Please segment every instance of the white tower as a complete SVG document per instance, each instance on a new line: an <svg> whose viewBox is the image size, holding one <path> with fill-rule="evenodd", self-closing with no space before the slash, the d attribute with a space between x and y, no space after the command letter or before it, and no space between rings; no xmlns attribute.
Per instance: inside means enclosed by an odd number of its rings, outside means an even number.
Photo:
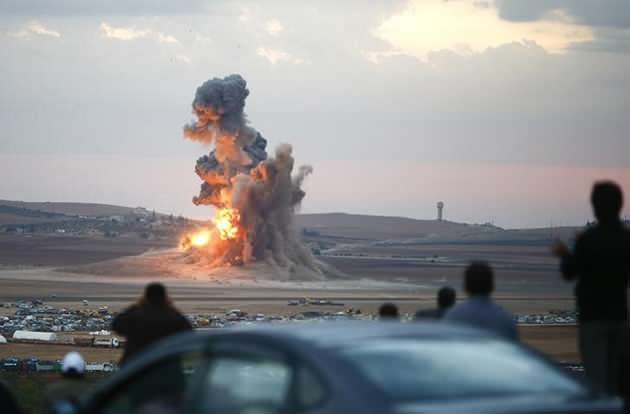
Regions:
<svg viewBox="0 0 630 414"><path fill-rule="evenodd" d="M442 221L443 219L443 214L444 202L441 201L437 203L437 219L438 221Z"/></svg>

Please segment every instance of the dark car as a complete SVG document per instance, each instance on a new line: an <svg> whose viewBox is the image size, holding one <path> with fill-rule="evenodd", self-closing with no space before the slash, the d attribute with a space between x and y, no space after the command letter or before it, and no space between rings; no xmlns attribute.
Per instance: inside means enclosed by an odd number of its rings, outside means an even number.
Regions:
<svg viewBox="0 0 630 414"><path fill-rule="evenodd" d="M378 322L343 322L260 328L212 330L185 334L167 339L130 363L75 404L61 404L56 412L97 413L213 413L264 414L287 413L473 413L616 413L621 411L621 401L602 394L525 347L473 329L436 323L405 324Z"/></svg>
<svg viewBox="0 0 630 414"><path fill-rule="evenodd" d="M15 371L19 370L19 368L20 360L16 358L7 358L3 360L2 361L2 369L6 371Z"/></svg>

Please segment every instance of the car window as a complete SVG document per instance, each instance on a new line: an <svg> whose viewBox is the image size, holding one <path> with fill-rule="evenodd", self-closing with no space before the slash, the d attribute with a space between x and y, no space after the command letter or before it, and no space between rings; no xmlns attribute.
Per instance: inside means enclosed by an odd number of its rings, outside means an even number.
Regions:
<svg viewBox="0 0 630 414"><path fill-rule="evenodd" d="M373 341L352 347L342 351L367 377L395 400L400 402L478 398L493 396L527 395L548 393L558 395L578 395L586 392L585 387L565 373L514 344L501 341L473 341L394 339Z"/></svg>
<svg viewBox="0 0 630 414"><path fill-rule="evenodd" d="M200 412L207 413L258 414L271 414L283 412L289 401L289 394L292 377L292 372L290 366L282 361L257 357L237 356L215 356L208 367L202 391L203 400Z"/></svg>
<svg viewBox="0 0 630 414"><path fill-rule="evenodd" d="M320 380L313 371L305 366L300 366L297 371L295 393L296 391L296 401L299 410L303 412L318 406L325 400L326 394L326 389Z"/></svg>
<svg viewBox="0 0 630 414"><path fill-rule="evenodd" d="M180 412L187 393L193 385L192 383L196 373L202 368L206 361L203 355L199 352L192 352L165 359L138 374L113 392L100 406L96 411L101 414L142 414L146 413L167 414Z"/></svg>

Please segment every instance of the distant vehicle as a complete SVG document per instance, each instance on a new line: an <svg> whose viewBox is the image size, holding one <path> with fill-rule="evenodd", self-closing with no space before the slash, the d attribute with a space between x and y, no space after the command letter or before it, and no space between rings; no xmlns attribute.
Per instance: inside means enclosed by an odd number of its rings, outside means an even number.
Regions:
<svg viewBox="0 0 630 414"><path fill-rule="evenodd" d="M37 372L53 372L57 370L57 363L54 361L38 361L35 367Z"/></svg>
<svg viewBox="0 0 630 414"><path fill-rule="evenodd" d="M19 368L19 363L20 363L19 359L15 358L7 358L2 361L2 369L6 371L17 371Z"/></svg>
<svg viewBox="0 0 630 414"><path fill-rule="evenodd" d="M82 304L85 306L89 305L89 304L88 300L82 300Z"/></svg>
<svg viewBox="0 0 630 414"><path fill-rule="evenodd" d="M96 347L103 347L116 348L120 346L120 344L119 339L115 337L111 337L101 338L98 337L93 339L93 346Z"/></svg>
<svg viewBox="0 0 630 414"><path fill-rule="evenodd" d="M476 412L481 413L574 413L621 413L622 404L619 400L600 393L587 384L525 347L473 329L442 324L403 324L363 321L328 323L261 328L212 330L182 334L159 343L83 396L77 403L60 402L53 413L98 413L151 412L222 413L346 413L379 414Z"/></svg>

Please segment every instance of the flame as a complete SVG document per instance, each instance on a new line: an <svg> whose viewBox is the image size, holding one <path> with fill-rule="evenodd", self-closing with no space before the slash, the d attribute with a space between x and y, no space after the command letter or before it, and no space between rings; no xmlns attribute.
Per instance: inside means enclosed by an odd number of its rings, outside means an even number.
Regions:
<svg viewBox="0 0 630 414"><path fill-rule="evenodd" d="M190 238L190 242L192 246L197 247L202 247L208 244L210 240L210 232L207 230L203 230L201 231L191 235Z"/></svg>
<svg viewBox="0 0 630 414"><path fill-rule="evenodd" d="M237 238L239 227L238 229L238 224L240 220L240 216L237 210L229 208L218 209L215 217L213 221L221 239L222 240L228 240Z"/></svg>
<svg viewBox="0 0 630 414"><path fill-rule="evenodd" d="M212 238L210 229L203 229L193 233L187 234L181 239L179 248L183 250L187 250L193 248L202 248L208 245Z"/></svg>
<svg viewBox="0 0 630 414"><path fill-rule="evenodd" d="M186 251L192 249L202 249L208 246L211 247L216 246L219 239L223 241L234 240L239 236L240 215L237 209L225 208L216 211L215 217L212 221L214 225L214 229L204 228L191 233L186 234L180 241L180 249Z"/></svg>

